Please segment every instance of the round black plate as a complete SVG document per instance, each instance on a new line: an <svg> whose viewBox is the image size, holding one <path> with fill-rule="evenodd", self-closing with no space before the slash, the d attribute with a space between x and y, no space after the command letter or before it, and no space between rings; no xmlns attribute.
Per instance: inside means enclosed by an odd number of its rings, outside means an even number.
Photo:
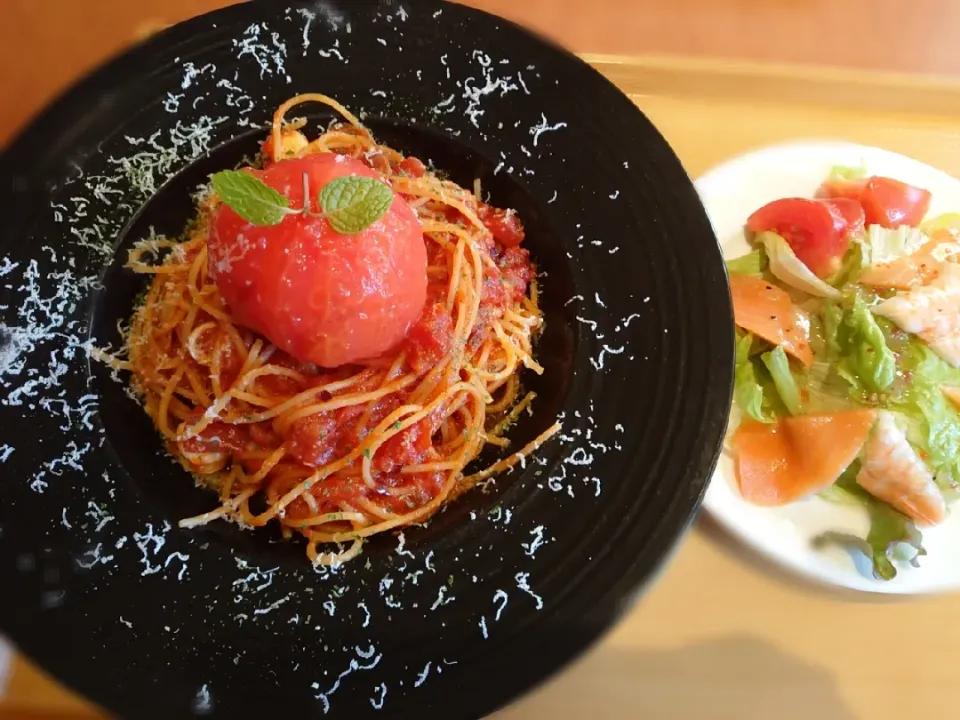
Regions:
<svg viewBox="0 0 960 720"><path fill-rule="evenodd" d="M0 158L3 222L0 226L0 471L0 626L19 647L57 677L118 715L131 718L300 716L476 717L491 712L561 667L609 628L676 543L696 509L720 448L732 386L732 314L720 252L694 189L665 141L632 103L586 64L504 21L454 5L416 0L352 3L246 3L168 30L89 77L49 108ZM513 434L520 444L561 416L564 434L485 492L471 492L425 527L372 542L363 556L334 572L310 568L300 546L224 524L182 532L177 519L215 504L165 454L141 410L87 351L117 341L116 323L128 315L141 282L121 268L125 248L151 231L177 234L193 211L189 196L209 173L252 155L275 106L296 92L324 91L363 115L382 140L434 162L463 185L480 176L494 203L519 209L540 269L549 329L538 350L547 373L537 384L536 411Z"/></svg>

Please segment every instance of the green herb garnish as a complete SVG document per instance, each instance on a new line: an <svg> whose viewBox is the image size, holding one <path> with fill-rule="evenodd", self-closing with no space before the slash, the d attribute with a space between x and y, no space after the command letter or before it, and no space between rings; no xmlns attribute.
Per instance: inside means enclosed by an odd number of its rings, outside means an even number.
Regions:
<svg viewBox="0 0 960 720"><path fill-rule="evenodd" d="M385 216L395 196L389 187L377 179L358 176L346 176L335 179L321 189L317 198L323 213L311 213L309 205L309 177L304 173L304 206L295 210L289 207L289 199L256 177L246 172L227 170L211 175L213 189L224 203L246 221L259 226L271 226L279 224L287 215L298 214L327 218L335 232L346 235L359 233Z"/></svg>
<svg viewBox="0 0 960 720"><path fill-rule="evenodd" d="M279 224L285 216L294 212L289 207L289 199L257 178L248 173L226 170L211 175L211 180L214 190L223 202L246 221L261 226L270 226Z"/></svg>
<svg viewBox="0 0 960 720"><path fill-rule="evenodd" d="M379 220L385 215L393 201L394 196L392 190L382 182L373 178L357 176L346 176L335 179L323 187L318 196L319 201L324 213L334 230L342 234L354 234L360 232Z"/></svg>

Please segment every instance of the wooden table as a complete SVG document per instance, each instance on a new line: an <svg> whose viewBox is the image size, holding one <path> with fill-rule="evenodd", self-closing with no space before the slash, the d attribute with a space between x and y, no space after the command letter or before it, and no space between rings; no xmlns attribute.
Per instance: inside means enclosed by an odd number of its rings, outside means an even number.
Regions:
<svg viewBox="0 0 960 720"><path fill-rule="evenodd" d="M465 4L481 8L532 27L577 51L625 55L662 54L799 63L913 73L960 74L960 53L956 52L956 28L960 26L960 3L950 0L674 0L460 0ZM161 23L174 23L238 0L0 0L0 98L0 144L44 103L75 78L127 44L137 34Z"/></svg>
<svg viewBox="0 0 960 720"><path fill-rule="evenodd" d="M598 647L557 678L498 715L501 719L642 717L657 720L831 720L958 717L949 694L960 680L956 649L960 648L960 598L949 596L902 601L882 601L848 597L805 586L758 563L702 520L644 600ZM590 60L622 87L659 126L693 175L749 146L798 135L839 136L907 152L960 176L960 85L838 70L796 70L789 67L657 57L638 59L590 56ZM514 2L475 0L472 4L503 11L546 30L576 48L637 53L647 50L708 53L719 56L811 62L828 58L834 65L944 73L960 71L960 58L947 40L960 15L947 1L928 0L912 25L902 24L907 3L859 0L845 2L676 0L669 10L627 0L571 0ZM222 0L42 0L4 0L0 5L0 62L5 80L0 89L0 143L39 106L82 70L121 47L147 23L170 21L226 3ZM103 716L57 686L24 661L16 659L0 707L0 718L87 720ZM84 17L99 28L97 35L75 33ZM861 23L857 38L846 33L854 18ZM710 134L702 132L705 116L711 117Z"/></svg>

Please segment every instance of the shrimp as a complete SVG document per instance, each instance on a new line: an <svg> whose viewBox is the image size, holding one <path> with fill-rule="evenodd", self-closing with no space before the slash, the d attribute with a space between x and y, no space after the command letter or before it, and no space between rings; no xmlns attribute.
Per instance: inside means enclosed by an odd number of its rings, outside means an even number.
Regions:
<svg viewBox="0 0 960 720"><path fill-rule="evenodd" d="M880 303L871 309L875 314L890 319L903 330L916 335L929 344L934 352L954 367L960 367L960 266L945 262L939 269L939 275L930 284L905 292L898 292L896 296Z"/></svg>
<svg viewBox="0 0 960 720"><path fill-rule="evenodd" d="M946 518L946 507L943 495L933 480L931 472L908 442L905 433L897 426L894 415L888 411L879 411L876 423L864 447L864 456L856 481L862 488L875 497L882 500L922 525L936 525Z"/></svg>

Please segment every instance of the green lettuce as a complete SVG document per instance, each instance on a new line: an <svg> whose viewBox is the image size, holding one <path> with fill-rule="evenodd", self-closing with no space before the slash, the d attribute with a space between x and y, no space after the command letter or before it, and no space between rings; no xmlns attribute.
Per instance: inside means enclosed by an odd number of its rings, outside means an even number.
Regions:
<svg viewBox="0 0 960 720"><path fill-rule="evenodd" d="M815 275L796 255L786 240L775 232L762 232L757 234L755 241L766 249L770 273L787 286L818 297L840 298L840 292Z"/></svg>
<svg viewBox="0 0 960 720"><path fill-rule="evenodd" d="M864 256L862 245L858 242L852 242L842 260L841 268L829 279L829 284L837 288L842 288L846 285L857 282L864 265Z"/></svg>
<svg viewBox="0 0 960 720"><path fill-rule="evenodd" d="M919 452L933 472L942 490L955 493L960 489L960 414L955 406L941 391L943 385L960 386L960 370L954 368L938 356L924 343L912 336L900 353L901 373L910 380L890 400L890 406L907 419L907 439Z"/></svg>
<svg viewBox="0 0 960 720"><path fill-rule="evenodd" d="M761 247L743 256L726 261L727 270L729 274L742 275L748 275L758 277L762 275L767 266L767 258L765 252Z"/></svg>
<svg viewBox="0 0 960 720"><path fill-rule="evenodd" d="M906 256L912 255L929 241L928 237L918 230L907 226L901 226L895 229L885 228L879 225L870 225L865 239L860 244L863 265L869 266L889 263Z"/></svg>
<svg viewBox="0 0 960 720"><path fill-rule="evenodd" d="M918 567L918 558L926 554L922 544L922 535L912 520L887 504L873 497L857 484L855 479L860 467L859 461L855 461L840 477L832 487L820 494L826 500L846 504L859 504L867 510L870 522L870 528L866 538L862 539L842 533L830 532L825 533L814 540L814 546L820 546L832 543L862 551L872 561L874 577L879 580L890 580L896 577L897 571L893 563L893 556L899 545L904 544L913 548L911 564Z"/></svg>
<svg viewBox="0 0 960 720"><path fill-rule="evenodd" d="M838 374L834 366L825 361L815 361L807 373L803 387L803 407L804 413L813 414L826 414L845 411L858 408L863 404L856 395L852 396L849 383Z"/></svg>
<svg viewBox="0 0 960 720"><path fill-rule="evenodd" d="M844 314L842 307L838 303L828 302L821 307L821 320L825 346L828 358L833 361L838 361L842 355L843 349L840 340Z"/></svg>
<svg viewBox="0 0 960 720"><path fill-rule="evenodd" d="M828 176L828 181L845 180L856 180L866 178L866 168L862 165L859 167L844 166L838 165L832 167Z"/></svg>
<svg viewBox="0 0 960 720"><path fill-rule="evenodd" d="M754 364L751 358L751 349L754 342L753 334L745 334L738 338L736 344L736 358L734 396L738 406L745 415L760 422L769 423L774 421L772 414L764 410L764 390L757 378Z"/></svg>
<svg viewBox="0 0 960 720"><path fill-rule="evenodd" d="M882 392L892 385L896 377L896 357L888 346L883 332L863 299L857 295L854 299L853 306L843 313L843 318L839 323L834 306L827 308L823 317L827 344L834 354L838 374L850 384L853 395L868 396Z"/></svg>
<svg viewBox="0 0 960 720"><path fill-rule="evenodd" d="M761 360L769 372L779 397L791 415L796 415L800 413L801 403L801 398L799 385L791 372L788 358L782 346L778 346L773 350L763 354Z"/></svg>
<svg viewBox="0 0 960 720"><path fill-rule="evenodd" d="M947 213L935 217L925 221L920 225L920 230L928 235L941 230L960 231L960 214L956 213Z"/></svg>

